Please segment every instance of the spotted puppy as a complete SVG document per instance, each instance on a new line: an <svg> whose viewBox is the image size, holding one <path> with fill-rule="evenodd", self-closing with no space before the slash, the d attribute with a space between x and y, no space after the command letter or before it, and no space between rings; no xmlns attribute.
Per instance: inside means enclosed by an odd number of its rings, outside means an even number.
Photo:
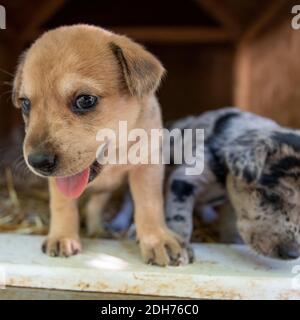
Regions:
<svg viewBox="0 0 300 320"><path fill-rule="evenodd" d="M205 157L204 172L199 176L185 175L186 164L175 167L168 179L166 210L168 224L170 228L182 235L188 244L190 240L192 229L192 212L197 202L204 204L211 203L228 196L235 210L238 231L244 242L249 245L258 253L270 257L282 259L297 259L300 254L300 131L282 127L273 121L235 108L225 108L215 111L209 112L197 117L189 117L174 123L171 128L203 128L205 133L204 153Z"/></svg>

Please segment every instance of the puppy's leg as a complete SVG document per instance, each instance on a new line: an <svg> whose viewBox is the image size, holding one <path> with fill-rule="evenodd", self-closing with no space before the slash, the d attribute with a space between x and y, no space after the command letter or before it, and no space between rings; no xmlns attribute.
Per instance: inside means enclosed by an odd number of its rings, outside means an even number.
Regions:
<svg viewBox="0 0 300 320"><path fill-rule="evenodd" d="M76 200L65 198L59 191L54 180L54 179L49 178L50 202L50 209L51 213L50 230L47 238L43 245L43 251L51 256L63 256L67 257L76 254L81 251L81 246L79 236L79 216Z"/></svg>
<svg viewBox="0 0 300 320"><path fill-rule="evenodd" d="M194 255L192 247L190 245L191 238L193 230L193 213L196 199L204 193L208 184L212 183L214 181L214 177L209 170L203 172L203 174L199 176L187 175L185 173L186 166L181 166L173 171L168 180L166 202L166 218L168 227L181 236L184 241L186 247L187 255L182 257L181 264L186 264L192 262L194 259Z"/></svg>
<svg viewBox="0 0 300 320"><path fill-rule="evenodd" d="M106 205L110 197L111 193L109 192L106 192L98 194L93 194L89 200L87 204L86 211L86 224L87 232L88 236L101 236L105 235L105 231L103 227L102 220L102 215L104 208Z"/></svg>
<svg viewBox="0 0 300 320"><path fill-rule="evenodd" d="M168 189L166 200L166 218L167 224L170 228L172 230L179 234L183 239L185 243L189 243L190 241L193 229L193 213L195 202L195 192L196 186L189 182L184 179L180 179L172 177L170 181L170 185Z"/></svg>
<svg viewBox="0 0 300 320"><path fill-rule="evenodd" d="M163 206L163 198L162 183L164 169L162 165L145 165L132 169L129 175L129 181L134 201L136 230L143 258L147 263L151 263L163 266L171 264L177 264L182 254L183 250L181 246L182 239L173 232L167 228L165 221Z"/></svg>
<svg viewBox="0 0 300 320"><path fill-rule="evenodd" d="M185 265L194 261L194 255L193 250L190 244L193 228L193 213L196 197L197 190L197 186L194 181L190 181L183 173L183 168L179 168L179 170L174 171L170 177L168 183L167 193L166 198L166 219L168 227L175 232L181 236L184 241L186 248L187 255L183 256L182 259L181 264Z"/></svg>

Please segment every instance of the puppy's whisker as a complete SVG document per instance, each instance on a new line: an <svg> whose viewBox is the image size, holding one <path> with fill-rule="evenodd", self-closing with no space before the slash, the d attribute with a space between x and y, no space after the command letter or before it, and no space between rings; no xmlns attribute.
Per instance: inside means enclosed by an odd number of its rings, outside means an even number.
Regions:
<svg viewBox="0 0 300 320"><path fill-rule="evenodd" d="M12 86L12 83L4 81L5 82L0 83L0 87L8 87L12 88L13 84Z"/></svg>
<svg viewBox="0 0 300 320"><path fill-rule="evenodd" d="M19 155L13 162L12 166L13 168L17 168L19 166L24 164L25 165L26 165L25 160L23 154Z"/></svg>
<svg viewBox="0 0 300 320"><path fill-rule="evenodd" d="M1 68L0 67L0 72L1 72L13 78L14 76L15 75L11 73L6 70L5 70Z"/></svg>
<svg viewBox="0 0 300 320"><path fill-rule="evenodd" d="M32 174L32 173L26 164L25 161L20 161L14 169L13 171L14 175L21 179L22 180L26 180L24 179L29 177L28 176Z"/></svg>
<svg viewBox="0 0 300 320"><path fill-rule="evenodd" d="M7 91L3 92L0 96L0 98L5 95L10 94L12 94L12 90Z"/></svg>
<svg viewBox="0 0 300 320"><path fill-rule="evenodd" d="M17 167L24 164L25 165L26 165L25 160L23 157L19 157L21 158L16 159L13 164L13 166Z"/></svg>
<svg viewBox="0 0 300 320"><path fill-rule="evenodd" d="M21 170L21 169L26 167L26 165L24 161L19 161L19 162L15 164L12 168L13 171L16 172L19 170Z"/></svg>
<svg viewBox="0 0 300 320"><path fill-rule="evenodd" d="M19 170L16 175L21 181L25 181L29 177L31 172L30 171L27 167L25 167L23 168L21 169L23 170Z"/></svg>

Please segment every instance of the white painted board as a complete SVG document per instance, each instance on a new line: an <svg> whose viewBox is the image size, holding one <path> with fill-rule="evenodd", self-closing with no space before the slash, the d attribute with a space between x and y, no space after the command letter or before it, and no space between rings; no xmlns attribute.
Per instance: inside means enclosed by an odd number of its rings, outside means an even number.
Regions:
<svg viewBox="0 0 300 320"><path fill-rule="evenodd" d="M182 267L168 267L164 268L146 265L142 262L137 246L134 242L106 240L83 240L83 253L70 258L52 258L42 254L40 247L44 237L12 234L0 234L0 281L7 286L100 292L152 295L188 298L239 299L300 299L300 260L292 262L278 261L260 257L248 248L242 245L195 244L196 262L191 265Z"/></svg>

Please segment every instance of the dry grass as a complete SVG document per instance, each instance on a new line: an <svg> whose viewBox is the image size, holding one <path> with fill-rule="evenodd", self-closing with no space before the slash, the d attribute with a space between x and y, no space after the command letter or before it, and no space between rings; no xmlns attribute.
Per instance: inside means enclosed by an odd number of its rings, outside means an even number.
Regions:
<svg viewBox="0 0 300 320"><path fill-rule="evenodd" d="M49 216L48 201L48 192L46 188L42 189L26 188L16 188L14 182L12 171L8 168L5 169L5 183L0 186L0 232L12 232L28 234L46 234L48 229Z"/></svg>
<svg viewBox="0 0 300 320"><path fill-rule="evenodd" d="M12 232L26 234L46 235L48 231L49 219L49 209L48 205L49 201L49 196L46 184L34 186L34 185L27 186L26 181L15 184L13 175L10 168L6 168L4 178L4 182L0 187L0 232ZM218 227L217 222L211 223L204 223L199 216L195 215L194 224L193 241L200 242L219 242ZM82 211L87 198L85 196L80 206ZM82 226L82 234L85 234L85 228L83 223ZM115 203L111 204L111 207L116 207Z"/></svg>
<svg viewBox="0 0 300 320"><path fill-rule="evenodd" d="M193 232L192 239L193 242L212 243L216 243L220 242L219 227L219 221L217 220L210 223L207 223L203 221L199 215L194 215L194 228Z"/></svg>

